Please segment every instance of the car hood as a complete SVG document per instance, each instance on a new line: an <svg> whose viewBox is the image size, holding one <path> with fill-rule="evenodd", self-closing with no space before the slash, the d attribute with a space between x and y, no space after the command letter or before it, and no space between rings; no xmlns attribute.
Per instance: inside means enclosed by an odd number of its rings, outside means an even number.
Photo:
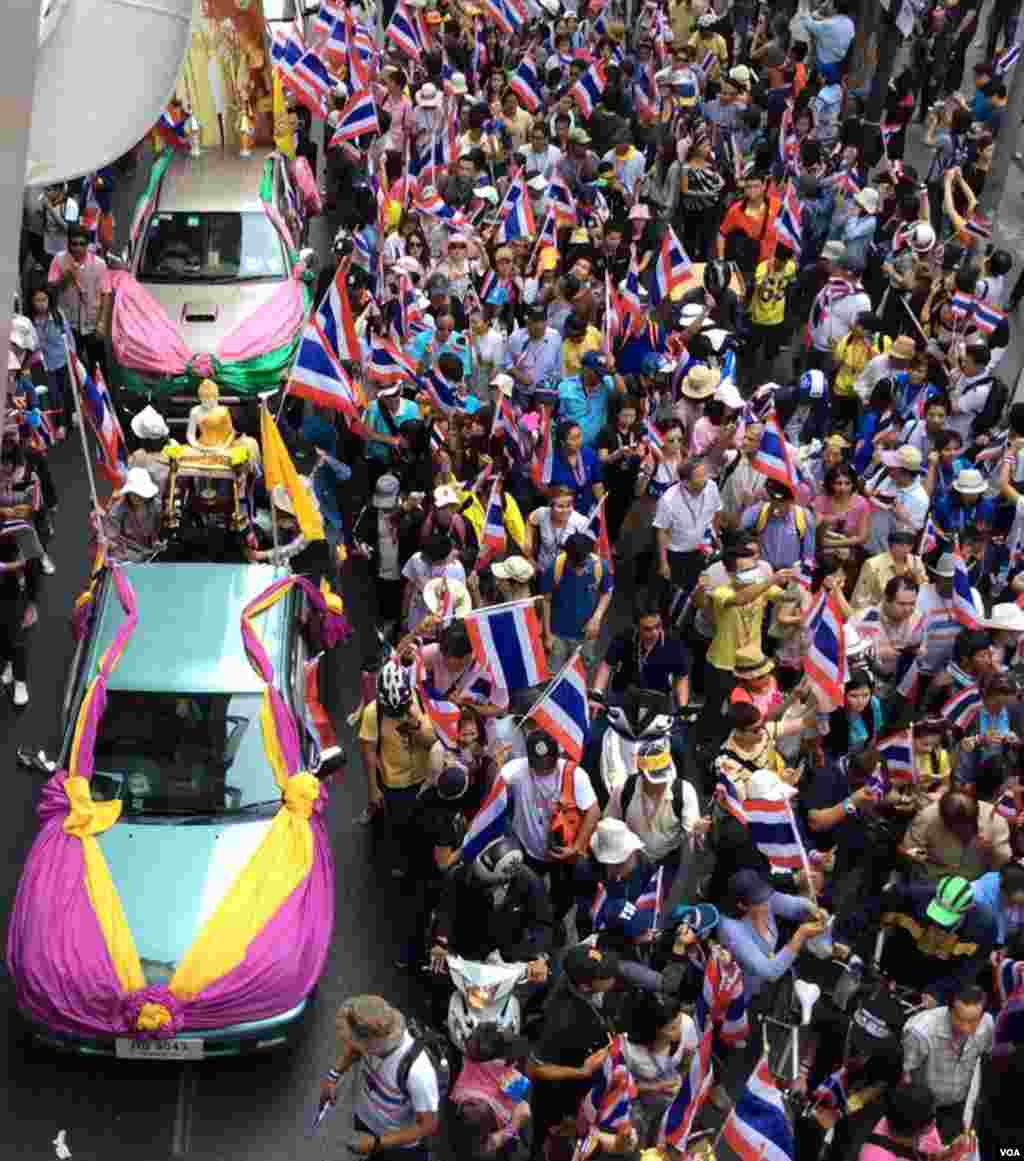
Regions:
<svg viewBox="0 0 1024 1161"><path fill-rule="evenodd" d="M145 288L161 305L168 316L176 325L189 349L197 354L213 354L224 337L247 319L280 289L283 279L264 279L249 282L201 283L178 284L159 282L145 282ZM214 315L213 319L190 317Z"/></svg>
<svg viewBox="0 0 1024 1161"><path fill-rule="evenodd" d="M169 977L268 832L273 818L261 818L249 821L150 823L120 821L98 837L149 982L157 982L159 976Z"/></svg>

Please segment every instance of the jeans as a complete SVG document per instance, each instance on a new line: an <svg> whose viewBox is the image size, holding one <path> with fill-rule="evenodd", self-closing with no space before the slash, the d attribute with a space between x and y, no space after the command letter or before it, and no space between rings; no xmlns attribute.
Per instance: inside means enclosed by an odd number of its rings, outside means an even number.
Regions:
<svg viewBox="0 0 1024 1161"><path fill-rule="evenodd" d="M599 661L597 640L576 639L557 636L553 636L552 646L548 658L549 665L552 675L556 674L568 661L578 647L581 651L581 655L589 673L593 672Z"/></svg>

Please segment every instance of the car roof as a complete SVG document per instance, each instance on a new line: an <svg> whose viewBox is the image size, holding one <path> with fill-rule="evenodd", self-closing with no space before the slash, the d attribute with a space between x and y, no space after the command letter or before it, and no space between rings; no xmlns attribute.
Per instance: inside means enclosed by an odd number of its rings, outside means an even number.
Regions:
<svg viewBox="0 0 1024 1161"><path fill-rule="evenodd" d="M182 693L261 692L264 684L248 661L243 645L240 624L242 609L282 574L271 565L252 564L155 563L124 566L124 574L135 592L139 615L138 625L107 684L110 690ZM283 598L258 617L255 624L280 682L288 680L284 668L291 601ZM90 678L125 617L112 582L105 585L90 646L89 672Z"/></svg>
<svg viewBox="0 0 1024 1161"><path fill-rule="evenodd" d="M236 152L212 150L204 150L198 158L177 157L172 160L162 180L156 206L156 212L238 212L263 210L259 195L265 159L271 155L269 151L255 152L251 158L240 158Z"/></svg>

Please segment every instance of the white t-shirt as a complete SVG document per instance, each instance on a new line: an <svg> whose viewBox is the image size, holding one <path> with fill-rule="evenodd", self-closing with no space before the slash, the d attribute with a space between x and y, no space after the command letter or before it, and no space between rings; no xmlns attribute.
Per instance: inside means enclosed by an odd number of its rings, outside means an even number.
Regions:
<svg viewBox="0 0 1024 1161"><path fill-rule="evenodd" d="M634 1078L642 1083L651 1083L676 1077L685 1054L695 1052L700 1044L694 1020L684 1012L679 1014L681 1037L679 1042L671 1053L664 1054L652 1052L649 1048L635 1044L626 1037L622 1046L626 1063Z"/></svg>
<svg viewBox="0 0 1024 1161"><path fill-rule="evenodd" d="M561 790L565 759L560 759L554 772L548 776L538 777L531 773L527 759L517 759L504 764L501 773L512 794L513 806L512 830L530 857L539 860L546 860L548 856L548 836L550 819ZM598 801L586 770L577 766L574 772L574 795L576 806L584 813Z"/></svg>
<svg viewBox="0 0 1024 1161"><path fill-rule="evenodd" d="M653 523L655 528L668 533L668 550L678 553L694 551L701 545L714 517L723 507L717 484L709 480L699 494L694 495L684 482L672 487L662 495L658 502Z"/></svg>
<svg viewBox="0 0 1024 1161"><path fill-rule="evenodd" d="M409 1070L405 1093L398 1086L398 1069L406 1054L414 1045L413 1037L407 1030L400 1045L386 1057L361 1057L357 1064L356 1090L353 1112L372 1132L381 1135L413 1125L417 1113L438 1113L440 1101L436 1072L427 1051L421 1051Z"/></svg>
<svg viewBox="0 0 1024 1161"><path fill-rule="evenodd" d="M460 561L450 560L446 563L431 565L421 551L417 552L407 562L402 572L403 577L416 587L409 606L408 625L409 632L414 632L421 621L429 614L422 596L422 591L429 580L442 577L464 583L466 579L465 569Z"/></svg>
<svg viewBox="0 0 1024 1161"><path fill-rule="evenodd" d="M551 512L549 507L541 507L530 514L529 521L536 533L536 565L538 575L542 575L554 561L565 542L572 533L586 531L589 522L585 516L574 510L570 513L567 523L557 530L551 522Z"/></svg>

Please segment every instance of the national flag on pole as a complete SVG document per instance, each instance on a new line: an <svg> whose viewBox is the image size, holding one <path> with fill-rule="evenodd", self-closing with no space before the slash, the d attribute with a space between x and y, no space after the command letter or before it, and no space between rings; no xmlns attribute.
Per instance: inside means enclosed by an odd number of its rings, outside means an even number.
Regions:
<svg viewBox="0 0 1024 1161"><path fill-rule="evenodd" d="M575 100L585 121L591 117L596 106L600 101L607 84L607 77L604 62L598 61L591 64L589 68L579 78L571 90L570 94Z"/></svg>
<svg viewBox="0 0 1024 1161"><path fill-rule="evenodd" d="M413 207L416 211L435 218L454 229L471 229L471 222L461 210L455 210L445 202L436 188L431 185L426 185L415 192L412 199Z"/></svg>
<svg viewBox="0 0 1024 1161"><path fill-rule="evenodd" d="M608 534L605 504L607 497L603 496L596 504L589 517L585 533L594 539L597 553L609 575L614 575L614 556L612 552Z"/></svg>
<svg viewBox="0 0 1024 1161"><path fill-rule="evenodd" d="M271 48L271 61L283 73L290 71L298 62L306 50L301 34L296 26L292 24L283 32L276 28L273 33Z"/></svg>
<svg viewBox="0 0 1024 1161"><path fill-rule="evenodd" d="M515 36L525 24L527 15L524 5L518 0L483 0L483 7L494 19L500 29L508 36Z"/></svg>
<svg viewBox="0 0 1024 1161"><path fill-rule="evenodd" d="M802 208L791 179L787 184L776 222L777 240L792 251L795 259L799 261L802 251Z"/></svg>
<svg viewBox="0 0 1024 1161"><path fill-rule="evenodd" d="M652 289L651 301L655 306L667 298L679 287L694 279L691 269L691 262L670 225L663 235L659 254L656 264L655 277Z"/></svg>
<svg viewBox="0 0 1024 1161"><path fill-rule="evenodd" d="M95 377L89 375L87 369L77 355L71 354L69 367L82 401L83 412L97 440L97 459L99 467L116 490L122 486L128 470L126 448L123 432L99 366L94 369ZM69 351L73 349L68 335Z"/></svg>
<svg viewBox="0 0 1024 1161"><path fill-rule="evenodd" d="M379 132L379 124L376 104L372 91L367 89L354 93L341 112L337 127L329 142L329 149L366 134L375 134Z"/></svg>
<svg viewBox="0 0 1024 1161"><path fill-rule="evenodd" d="M912 727L902 730L879 739L877 746L880 756L885 764L890 780L895 783L912 783L916 781L916 769L913 746L913 734Z"/></svg>
<svg viewBox="0 0 1024 1161"><path fill-rule="evenodd" d="M798 477L789 451L789 447L776 414L772 412L764 421L760 445L751 460L751 466L769 478L785 485L790 488L795 496L798 492Z"/></svg>
<svg viewBox="0 0 1024 1161"><path fill-rule="evenodd" d="M635 70L633 87L634 103L638 118L643 123L651 123L657 120L660 109L660 104L651 69L640 65Z"/></svg>
<svg viewBox="0 0 1024 1161"><path fill-rule="evenodd" d="M977 717L982 707L982 696L977 685L972 682L944 702L941 709L940 716L954 726L963 731L967 730L973 723Z"/></svg>
<svg viewBox="0 0 1024 1161"><path fill-rule="evenodd" d="M321 0L318 11L311 16L309 23L309 43L311 47L317 47L327 42L336 25L340 23L343 15L342 9L326 0Z"/></svg>
<svg viewBox="0 0 1024 1161"><path fill-rule="evenodd" d="M326 64L315 50L307 49L291 69L282 67L282 81L292 92L296 99L315 115L322 118L326 116L329 97L334 87L334 80Z"/></svg>
<svg viewBox="0 0 1024 1161"><path fill-rule="evenodd" d="M578 1126L581 1130L571 1161L587 1161L598 1149L600 1132L614 1135L631 1121L632 1105L637 1095L637 1086L626 1063L622 1034L614 1038L609 1052L580 1105L578 1116Z"/></svg>
<svg viewBox="0 0 1024 1161"><path fill-rule="evenodd" d="M836 1112L842 1116L846 1116L848 1105L848 1070L844 1067L829 1075L822 1083L818 1085L810 1096L810 1100L813 1107Z"/></svg>
<svg viewBox="0 0 1024 1161"><path fill-rule="evenodd" d="M539 439L535 449L531 472L532 479L538 487L550 486L553 470L554 442L550 407L542 407L540 411L540 418Z"/></svg>
<svg viewBox="0 0 1024 1161"><path fill-rule="evenodd" d="M418 385L428 396L433 407L444 415L449 415L454 411L460 409L459 401L456 388L436 366L431 368L423 375L417 378Z"/></svg>
<svg viewBox="0 0 1024 1161"><path fill-rule="evenodd" d="M589 713L586 670L578 649L541 698L531 709L527 715L557 740L562 749L576 762L580 762L589 732Z"/></svg>
<svg viewBox="0 0 1024 1161"><path fill-rule="evenodd" d="M361 393L331 347L316 317L313 317L305 328L293 366L287 389L288 393L340 411L345 415L350 425L359 423L361 410L364 404Z"/></svg>
<svg viewBox="0 0 1024 1161"><path fill-rule="evenodd" d="M466 832L461 845L461 861L464 866L470 866L483 849L506 832L511 816L511 802L507 785L501 775L495 775L492 785L480 807L468 822Z"/></svg>
<svg viewBox="0 0 1024 1161"><path fill-rule="evenodd" d="M532 237L536 229L531 202L525 180L525 172L521 168L513 177L498 212L500 222L495 237L495 243L500 245L516 239Z"/></svg>
<svg viewBox="0 0 1024 1161"><path fill-rule="evenodd" d="M522 428L520 412L503 392L497 392L494 419L491 433L492 437L499 433L503 435L505 448L513 453L513 458L521 462L529 459L529 446L527 432Z"/></svg>
<svg viewBox="0 0 1024 1161"><path fill-rule="evenodd" d="M953 613L957 620L967 628L975 630L978 626L978 618L973 599L972 588L967 570L961 554L957 551L953 554L954 558L953 596Z"/></svg>
<svg viewBox="0 0 1024 1161"><path fill-rule="evenodd" d="M369 378L378 384L389 385L417 378L418 369L414 362L391 341L375 335L372 340L370 359L367 370Z"/></svg>
<svg viewBox="0 0 1024 1161"><path fill-rule="evenodd" d="M536 685L548 678L547 662L541 638L540 624L533 599L473 611L464 618L477 660L510 692Z"/></svg>
<svg viewBox="0 0 1024 1161"><path fill-rule="evenodd" d="M624 318L623 337L638 333L642 330L645 312L641 291L642 287L637 252L634 246L628 273L619 290L619 309Z"/></svg>
<svg viewBox="0 0 1024 1161"><path fill-rule="evenodd" d="M183 115L179 118L175 118L168 107L161 112L155 126L156 130L161 138L170 148L188 152L190 144L186 130L187 115Z"/></svg>
<svg viewBox="0 0 1024 1161"><path fill-rule="evenodd" d="M844 702L847 671L843 616L833 595L823 588L807 617L806 625L809 644L804 656L804 670L818 694L822 707L831 710L838 708Z"/></svg>
<svg viewBox="0 0 1024 1161"><path fill-rule="evenodd" d="M446 749L455 750L458 746L458 725L461 710L458 705L444 696L434 685L432 677L421 658L418 658L416 670L416 685L422 707L433 725L437 736Z"/></svg>
<svg viewBox="0 0 1024 1161"><path fill-rule="evenodd" d="M568 185L560 175L556 174L551 177L547 188L546 195L549 212L553 212L557 221L560 226L575 225L578 220L578 214L576 201Z"/></svg>
<svg viewBox="0 0 1024 1161"><path fill-rule="evenodd" d="M347 69L349 62L349 48L346 23L343 19L336 19L321 46L317 41L313 41L314 47L319 47L325 59L334 72L338 71L343 64Z"/></svg>
<svg viewBox="0 0 1024 1161"><path fill-rule="evenodd" d="M725 811L744 827L748 827L748 819L744 805L744 801L734 780L720 767L716 765L715 770L717 780L713 797Z"/></svg>
<svg viewBox="0 0 1024 1161"><path fill-rule="evenodd" d="M766 1060L762 1058L724 1124L717 1152L720 1161L724 1161L721 1145L727 1146L735 1157L745 1161L795 1161L795 1142L782 1095L772 1075Z"/></svg>
<svg viewBox="0 0 1024 1161"><path fill-rule="evenodd" d="M519 98L524 107L531 113L536 113L542 102L542 91L535 64L532 54L528 53L523 56L519 65L510 78L509 87Z"/></svg>
<svg viewBox="0 0 1024 1161"><path fill-rule="evenodd" d="M385 38L390 39L397 48L416 63L421 59L422 47L416 19L406 4L400 2L396 6L385 32Z"/></svg>
<svg viewBox="0 0 1024 1161"><path fill-rule="evenodd" d="M483 555L488 563L506 551L507 541L504 518L503 496L500 478L494 478L486 508L482 534Z"/></svg>
<svg viewBox="0 0 1024 1161"><path fill-rule="evenodd" d="M1007 314L999 308L986 302L976 299L974 310L974 319L978 328L988 337L1007 322Z"/></svg>
<svg viewBox="0 0 1024 1161"><path fill-rule="evenodd" d="M805 858L803 847L789 802L782 800L756 799L748 797L742 805L747 819L750 837L759 850L768 860L774 870L798 870L803 867Z"/></svg>

